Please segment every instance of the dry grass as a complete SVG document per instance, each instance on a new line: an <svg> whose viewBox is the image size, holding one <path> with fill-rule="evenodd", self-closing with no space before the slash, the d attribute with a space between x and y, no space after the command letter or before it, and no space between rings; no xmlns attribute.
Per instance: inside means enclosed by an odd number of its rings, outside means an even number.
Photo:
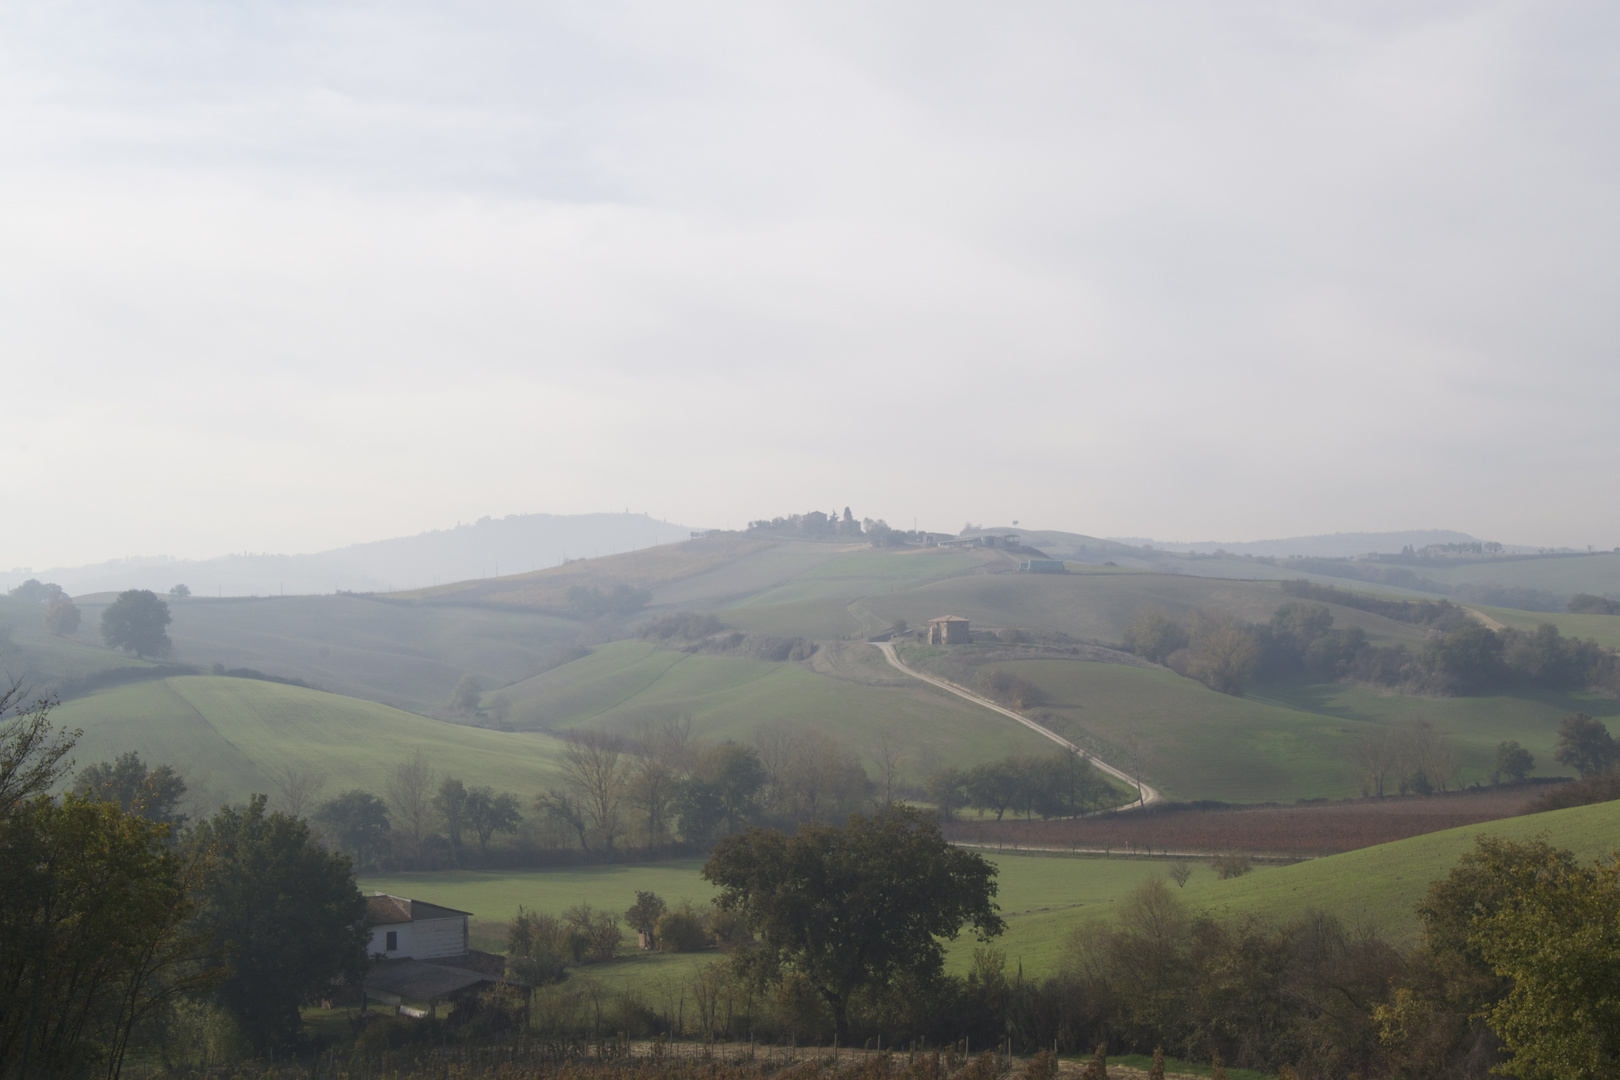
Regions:
<svg viewBox="0 0 1620 1080"><path fill-rule="evenodd" d="M561 608L566 606L568 589L578 586L591 587L606 591L619 584L647 589L710 571L772 546L774 542L735 534L723 534L626 553L572 561L563 565L531 573L476 580L393 594L402 599L540 608Z"/></svg>

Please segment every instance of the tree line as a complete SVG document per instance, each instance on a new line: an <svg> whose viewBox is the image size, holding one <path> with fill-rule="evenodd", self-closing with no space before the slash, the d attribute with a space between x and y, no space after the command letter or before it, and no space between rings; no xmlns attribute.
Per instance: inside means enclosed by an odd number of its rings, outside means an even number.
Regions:
<svg viewBox="0 0 1620 1080"><path fill-rule="evenodd" d="M1407 620L1431 629L1421 649L1375 646L1358 626L1335 630L1333 613L1324 605L1292 601L1279 607L1267 623L1246 623L1227 613L1200 610L1181 620L1151 606L1138 611L1122 637L1126 650L1165 665L1220 692L1241 695L1252 681L1300 679L1329 680L1347 679L1421 693L1470 694L1517 686L1564 690L1590 688L1620 693L1620 657L1593 641L1565 637L1555 625L1544 623L1531 632L1512 628L1492 630L1447 601L1412 603L1364 600L1353 606L1400 605Z"/></svg>
<svg viewBox="0 0 1620 1080"><path fill-rule="evenodd" d="M299 1007L341 981L359 979L367 963L365 901L355 886L350 859L325 848L305 821L268 809L263 795L189 824L178 809L185 783L167 766L148 768L133 753L83 769L74 787L56 798L48 793L70 773L69 754L80 733L53 725L49 700L27 701L17 683L0 695L0 864L5 874L5 904L0 906L0 1076L116 1076L135 1049L163 1060L186 1060L200 1041L225 1040L247 1053L299 1045L304 1036Z"/></svg>

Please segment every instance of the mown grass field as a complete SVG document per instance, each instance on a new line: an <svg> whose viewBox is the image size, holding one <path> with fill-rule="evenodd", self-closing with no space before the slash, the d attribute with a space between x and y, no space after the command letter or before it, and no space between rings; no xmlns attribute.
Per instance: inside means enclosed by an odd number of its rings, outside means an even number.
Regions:
<svg viewBox="0 0 1620 1080"><path fill-rule="evenodd" d="M938 765L968 766L1011 753L1040 752L1051 744L1005 717L903 675L874 686L861 671L845 679L813 669L812 665L685 653L630 640L597 647L591 655L500 692L512 703L507 722L518 728L562 731L576 727L631 735L640 724L682 716L691 717L695 734L704 739L751 741L758 730L784 724L820 729L843 739L856 754L866 754L886 731L906 749L902 771L915 780ZM873 648L873 665L882 661Z"/></svg>
<svg viewBox="0 0 1620 1080"><path fill-rule="evenodd" d="M1494 607L1479 607L1481 612L1509 627L1530 631L1545 623L1555 625L1564 636L1594 640L1610 649L1620 649L1620 616L1610 615L1530 612Z"/></svg>
<svg viewBox="0 0 1620 1080"><path fill-rule="evenodd" d="M368 701L261 681L207 676L188 676L120 686L63 703L52 716L57 722L85 731L73 755L81 766L134 749L149 763L171 763L182 769L202 810L224 801L241 801L254 791L276 796L275 776L289 766L326 777L326 798L352 787L384 792L388 771L419 747L440 771L528 796L555 782L556 741L541 735L482 730L444 723Z"/></svg>
<svg viewBox="0 0 1620 1080"><path fill-rule="evenodd" d="M501 926L516 913L518 906L557 915L580 903L620 913L634 902L636 890L653 890L673 904L685 898L699 908L712 900L715 890L700 878L700 860L503 872L455 871L364 876L358 881L363 892L381 891L473 912L475 933L485 948L499 949ZM1026 970L1054 968L1063 943L1048 932L1051 918L1073 918L1083 909L1107 907L1147 878L1163 872L1164 864L1148 860L1055 857L984 853L998 867L998 901L1009 930L993 944L1007 952L1009 965L1025 964ZM703 952L684 957L627 955L612 963L586 967L580 973L623 986L639 972L680 973L719 954ZM965 935L949 946L948 968L959 972L969 969L977 943Z"/></svg>
<svg viewBox="0 0 1620 1080"><path fill-rule="evenodd" d="M1145 572L1096 572L1088 569L1060 576L1000 574L953 578L903 592L871 597L867 602L874 612L889 620L902 617L915 626L941 614L958 614L986 627L1011 627L1038 632L1058 632L1084 642L1118 642L1134 617L1143 607L1154 607L1181 618L1200 608L1225 611L1247 621L1264 622L1289 599L1274 582L1242 581ZM1360 626L1376 644L1414 644L1423 641L1422 632L1408 625L1352 608L1330 605L1337 627Z"/></svg>
<svg viewBox="0 0 1620 1080"><path fill-rule="evenodd" d="M1500 586L1537 588L1560 594L1588 593L1600 595L1620 595L1620 553L1606 553L1550 558L1508 559L1453 566L1413 566L1413 570L1420 575L1448 585L1475 583Z"/></svg>

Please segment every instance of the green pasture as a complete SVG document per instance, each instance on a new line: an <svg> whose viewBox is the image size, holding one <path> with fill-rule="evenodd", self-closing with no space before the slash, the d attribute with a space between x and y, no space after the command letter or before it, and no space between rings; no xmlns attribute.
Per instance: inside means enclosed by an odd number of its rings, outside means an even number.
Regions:
<svg viewBox="0 0 1620 1080"><path fill-rule="evenodd" d="M1414 941L1420 928L1412 909L1433 881L1445 876L1460 856L1473 847L1477 836L1490 835L1521 841L1541 837L1554 845L1571 849L1584 860L1603 857L1620 848L1620 801L1506 819L1434 833L1287 866L1262 869L1242 877L1220 882L1207 870L1194 876L1184 891L1188 902L1213 914L1252 914L1279 921L1297 918L1313 908L1332 912L1352 925L1369 926L1398 941Z"/></svg>
<svg viewBox="0 0 1620 1080"><path fill-rule="evenodd" d="M1517 740L1536 757L1535 776L1569 775L1571 771L1554 760L1558 721L1577 710L1614 724L1620 713L1620 701L1594 693L1522 690L1509 694L1440 698L1403 695L1345 683L1310 684L1272 683L1251 687L1247 698L1347 721L1351 732L1358 732L1373 724L1395 724L1425 719L1453 742L1461 757L1460 781L1464 784L1487 781L1494 764L1494 747L1503 740Z"/></svg>
<svg viewBox="0 0 1620 1080"><path fill-rule="evenodd" d="M471 728L440 722L372 702L263 681L197 675L131 684L63 702L52 718L84 732L73 755L80 765L111 759L123 751L136 750L149 763L171 763L185 772L196 803L242 801L252 792L276 795L275 776L288 767L324 776L326 797L352 787L383 792L389 770L420 748L442 772L526 795L554 782L555 742L545 736Z"/></svg>
<svg viewBox="0 0 1620 1080"><path fill-rule="evenodd" d="M1415 566L1411 568L1419 575L1449 585L1466 583L1542 589L1558 594L1584 593L1620 596L1620 553L1605 553L1548 558L1494 560L1455 566Z"/></svg>
<svg viewBox="0 0 1620 1080"><path fill-rule="evenodd" d="M984 627L1014 627L1028 631L1061 633L1083 642L1118 642L1138 611L1153 606L1181 618L1200 608L1223 611L1250 622L1266 622L1289 598L1272 582L1242 581L1156 573L1097 573L1084 571L1062 575L989 574L946 580L902 592L869 597L863 602L887 621L902 617L915 626L943 614L959 614ZM1360 626L1376 644L1418 644L1424 637L1416 628L1356 609L1330 605L1336 627Z"/></svg>
<svg viewBox="0 0 1620 1080"><path fill-rule="evenodd" d="M837 598L846 601L876 593L886 593L909 589L931 582L955 578L974 573L986 566L986 554L950 549L865 549L847 553L800 573L790 580L754 594L730 607L767 606Z"/></svg>
<svg viewBox="0 0 1620 1080"><path fill-rule="evenodd" d="M579 904L620 913L633 903L638 889L656 892L672 905L686 899L700 908L712 901L715 890L701 879L699 859L520 871L445 871L363 876L358 883L363 892L386 892L473 912L474 931L486 948L499 949L502 925L515 915L518 907L558 915ZM998 904L1009 929L993 944L1007 953L1010 966L1023 963L1028 972L1055 970L1063 941L1049 932L1052 919L1072 921L1084 909L1104 909L1149 877L1162 873L1165 864L1149 860L1055 857L984 852L997 867ZM645 957L630 957L584 970L594 977L623 981L644 968ZM966 935L949 946L948 967L956 972L969 969L977 942Z"/></svg>
<svg viewBox="0 0 1620 1080"><path fill-rule="evenodd" d="M424 714L444 707L458 679L469 672L496 686L532 675L549 650L576 641L582 624L533 612L487 608L438 606L344 595L319 596L217 599L197 597L169 605L172 621L168 631L175 648L168 662L193 664L206 671L217 663L229 668L250 668L306 682L315 687ZM82 603L83 623L77 638L99 650L99 621L106 603Z"/></svg>
<svg viewBox="0 0 1620 1080"><path fill-rule="evenodd" d="M900 676L883 685L822 673L808 664L772 662L662 650L644 642L626 641L597 647L591 655L501 691L512 704L507 722L523 730L582 728L630 735L642 723L689 715L700 739L750 741L759 729L785 724L820 729L844 740L856 754L866 754L885 733L905 749L903 771L917 780L930 768L950 764L968 766L1013 753L1039 752L1052 745L1040 736L998 714L918 681Z"/></svg>
<svg viewBox="0 0 1620 1080"><path fill-rule="evenodd" d="M653 603L656 607L673 610L709 610L741 600L790 581L799 575L840 557L848 550L848 545L808 542L780 542L743 555L721 566L653 587Z"/></svg>
<svg viewBox="0 0 1620 1080"><path fill-rule="evenodd" d="M1479 607L1481 612L1507 626L1533 632L1540 624L1549 623L1555 626L1567 637L1596 640L1599 644L1612 649L1620 649L1620 615L1525 612L1520 610L1491 607Z"/></svg>
<svg viewBox="0 0 1620 1080"><path fill-rule="evenodd" d="M1218 693L1166 669L1068 660L1001 661L985 667L1004 671L1039 688L1044 702L1032 711L1046 724L1117 766L1129 769L1139 753L1144 777L1171 798L1264 801L1353 794L1353 782L1344 765L1347 724L1335 718Z"/></svg>

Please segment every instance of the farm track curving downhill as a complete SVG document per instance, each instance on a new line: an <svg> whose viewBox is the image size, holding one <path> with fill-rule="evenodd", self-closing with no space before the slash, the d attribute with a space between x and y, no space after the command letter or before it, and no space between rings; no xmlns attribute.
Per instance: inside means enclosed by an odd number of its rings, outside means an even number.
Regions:
<svg viewBox="0 0 1620 1080"><path fill-rule="evenodd" d="M891 642L872 642L874 646L881 650L890 665L906 674L1012 719L1040 735L1089 759L1101 771L1139 789L1139 800L1121 808L1116 808L1116 812L1141 808L1163 801L1163 796L1154 788L1114 766L1103 761L1060 735L1016 712L944 679L929 675L908 666L899 658Z"/></svg>

